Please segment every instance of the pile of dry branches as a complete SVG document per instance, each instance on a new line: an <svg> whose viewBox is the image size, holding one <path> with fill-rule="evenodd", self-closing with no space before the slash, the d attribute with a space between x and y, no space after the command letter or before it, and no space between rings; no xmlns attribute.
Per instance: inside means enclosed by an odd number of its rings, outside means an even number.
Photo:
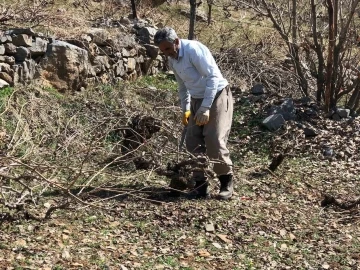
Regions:
<svg viewBox="0 0 360 270"><path fill-rule="evenodd" d="M171 122L163 123L135 98L131 99L132 94L124 84L114 89L106 86L102 86L75 96L63 96L52 89L29 88L19 89L9 93L9 97L2 97L0 120L2 127L0 141L0 208L4 218L28 217L41 220L49 217L57 209L67 208L79 203L84 207L89 206L99 207L99 203L111 199L130 196L139 196L147 181L157 172L170 178L174 176L174 171L167 173L173 167L166 165L174 160L182 160L184 156L178 152L177 130L167 128L175 125ZM147 165L142 168L139 164ZM148 171L138 169L149 169Z"/></svg>

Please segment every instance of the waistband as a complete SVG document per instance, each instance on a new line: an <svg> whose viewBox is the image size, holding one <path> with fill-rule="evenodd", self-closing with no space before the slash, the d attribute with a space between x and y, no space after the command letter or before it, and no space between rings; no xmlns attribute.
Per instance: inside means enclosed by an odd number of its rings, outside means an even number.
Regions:
<svg viewBox="0 0 360 270"><path fill-rule="evenodd" d="M225 87L221 90L217 92L215 96L214 101L219 97L224 90L227 91L229 91L230 87L228 84L226 87ZM195 98L191 97L191 100L198 101L203 100L203 98Z"/></svg>

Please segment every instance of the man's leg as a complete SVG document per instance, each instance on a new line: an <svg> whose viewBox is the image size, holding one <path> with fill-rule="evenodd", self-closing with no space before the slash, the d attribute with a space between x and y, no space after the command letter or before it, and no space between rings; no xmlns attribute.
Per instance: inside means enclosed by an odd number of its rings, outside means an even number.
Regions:
<svg viewBox="0 0 360 270"><path fill-rule="evenodd" d="M203 126L199 126L195 124L194 117L196 112L201 105L202 100L196 99L191 99L191 115L189 119L187 130L186 139L186 146L187 150L195 156L201 156L206 154L206 150L204 138L203 133ZM203 198L208 197L209 193L208 189L209 183L204 171L200 170L198 171L194 171L191 179L195 182L195 186L193 190L190 194L191 197L196 198Z"/></svg>
<svg viewBox="0 0 360 270"><path fill-rule="evenodd" d="M231 128L233 113L233 101L230 89L226 87L214 102L210 110L210 118L209 123L204 126L203 134L205 139L206 150L210 160L214 162L214 171L218 176L221 184L219 197L222 199L229 199L233 193L233 171L232 169L233 165L231 160L229 151L226 145Z"/></svg>

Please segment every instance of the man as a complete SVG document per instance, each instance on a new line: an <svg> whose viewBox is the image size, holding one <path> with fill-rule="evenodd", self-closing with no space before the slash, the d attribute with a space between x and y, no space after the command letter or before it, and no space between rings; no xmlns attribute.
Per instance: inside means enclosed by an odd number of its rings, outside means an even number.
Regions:
<svg viewBox="0 0 360 270"><path fill-rule="evenodd" d="M179 39L175 31L172 28L166 27L157 31L154 37L154 42L169 60L169 66L173 71L178 84L183 114L182 123L187 126L186 143L187 150L197 156L206 154L214 164L213 169L218 176L221 183L219 197L221 199L229 199L233 193L233 177L232 162L230 158L229 151L226 146L228 137L231 127L233 112L233 104L232 95L227 82L223 77L211 53L207 47L198 41ZM208 188L209 184L204 172L198 172L193 172L193 177L195 181L195 187L191 194L196 198L205 198L209 196Z"/></svg>

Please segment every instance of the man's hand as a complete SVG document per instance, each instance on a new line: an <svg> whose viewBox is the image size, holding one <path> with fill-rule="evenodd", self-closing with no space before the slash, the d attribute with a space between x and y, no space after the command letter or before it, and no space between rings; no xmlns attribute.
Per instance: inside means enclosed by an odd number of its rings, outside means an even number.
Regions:
<svg viewBox="0 0 360 270"><path fill-rule="evenodd" d="M188 124L188 120L191 114L191 112L189 111L185 111L183 114L182 122L184 126L187 126Z"/></svg>
<svg viewBox="0 0 360 270"><path fill-rule="evenodd" d="M196 125L201 126L207 124L209 121L210 112L210 108L204 107L200 107L196 113L194 119L196 123Z"/></svg>

